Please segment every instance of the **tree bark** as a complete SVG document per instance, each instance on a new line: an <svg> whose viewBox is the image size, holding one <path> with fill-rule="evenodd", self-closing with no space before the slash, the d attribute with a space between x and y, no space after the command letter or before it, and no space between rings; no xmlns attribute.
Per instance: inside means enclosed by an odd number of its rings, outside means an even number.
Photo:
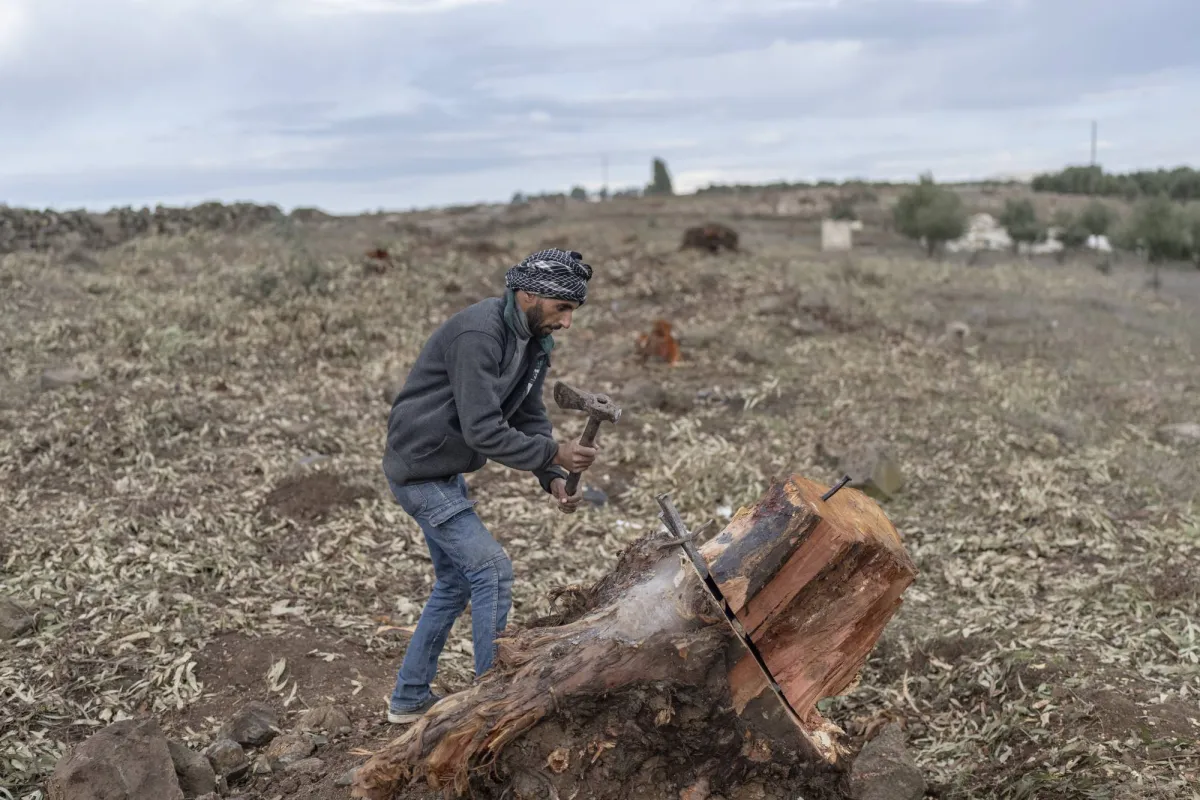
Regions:
<svg viewBox="0 0 1200 800"><path fill-rule="evenodd" d="M609 574L591 587L569 587L556 593L566 610L499 639L496 666L472 687L442 701L397 739L372 756L353 780L352 797L391 800L422 784L451 798L471 792L476 796L549 797L587 787L586 798L670 798L697 781L737 781L779 770L807 783L810 797L839 797L835 776L848 752L841 729L818 712L816 703L849 687L916 574L896 532L877 505L859 490L844 487L828 503L820 499L825 487L796 475L773 484L755 506L741 509L719 535L699 548L719 589L754 646L748 650L695 569L665 531L656 531L630 545Z"/></svg>

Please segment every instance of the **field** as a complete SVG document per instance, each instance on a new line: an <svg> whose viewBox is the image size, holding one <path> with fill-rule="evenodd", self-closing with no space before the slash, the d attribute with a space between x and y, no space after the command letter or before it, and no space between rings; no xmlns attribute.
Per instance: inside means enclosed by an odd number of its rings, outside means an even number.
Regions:
<svg viewBox="0 0 1200 800"><path fill-rule="evenodd" d="M336 779L395 734L382 717L406 638L430 587L431 569L419 531L390 497L379 466L390 398L427 334L452 311L502 290L503 271L528 251L555 244L582 251L596 271L589 301L558 341L551 378L610 394L627 410L585 480L608 500L569 517L552 510L533 477L490 465L470 480L481 514L515 561L514 623L545 613L551 588L598 578L656 517L655 494L669 489L693 526L756 500L772 476L796 472L829 483L840 477L834 455L867 444L883 448L903 469L904 485L884 506L921 571L852 694L832 700L828 714L857 738L881 715L904 720L909 749L937 798L1189 798L1200 781L1200 443L1160 432L1164 425L1200 422L1200 272L1168 271L1158 292L1131 258L1102 274L1086 255L1063 265L1014 259L930 261L864 214L867 224L852 255L820 254L813 215L780 216L734 196L445 210L271 225L250 233L141 238L85 257L28 253L0 256L0 593L25 607L33 625L0 647L0 784L12 798L38 798L59 755L113 719L150 712L171 736L199 748L247 700L268 700L288 718L329 701L348 711L354 729L318 750L326 769L312 782L281 774L250 778L232 789L249 797L347 798ZM676 328L684 353L680 364L638 363L633 338L662 317ZM677 249L684 228L713 219L741 233L741 252L715 255ZM441 685L451 692L471 681L469 617L462 617L442 660ZM791 786L714 785L726 800L794 799ZM557 430L574 436L583 421L552 409ZM57 387L44 371L75 368Z"/></svg>

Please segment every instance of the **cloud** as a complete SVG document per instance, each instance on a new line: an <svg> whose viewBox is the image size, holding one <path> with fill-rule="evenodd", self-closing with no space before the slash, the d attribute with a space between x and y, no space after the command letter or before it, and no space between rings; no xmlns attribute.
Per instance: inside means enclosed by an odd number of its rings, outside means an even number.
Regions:
<svg viewBox="0 0 1200 800"><path fill-rule="evenodd" d="M1091 119L1099 119L1107 167L1173 166L1194 154L1187 133L1200 121L1200 58L1188 33L1200 28L1200 9L1189 0L1142 0L1134 10L1119 0L808 0L659 0L653 4L619 0L591 6L547 0L94 0L0 0L0 93L6 124L0 128L0 181L8 203L73 207L235 198L342 210L505 199L513 193L598 184L605 155L613 184L644 184L652 156L665 156L681 188L700 181L854 177L909 178L928 168L944 179L1052 168L1087 158Z"/></svg>
<svg viewBox="0 0 1200 800"><path fill-rule="evenodd" d="M442 12L473 5L488 3L502 2L502 0L299 0L306 5L305 12L319 14L418 14Z"/></svg>

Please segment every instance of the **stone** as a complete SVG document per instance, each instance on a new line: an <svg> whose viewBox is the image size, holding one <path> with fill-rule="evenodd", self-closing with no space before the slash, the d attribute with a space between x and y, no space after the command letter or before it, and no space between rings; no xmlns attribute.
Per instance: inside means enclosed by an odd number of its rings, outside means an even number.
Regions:
<svg viewBox="0 0 1200 800"><path fill-rule="evenodd" d="M310 757L289 764L286 768L286 772L302 775L311 775L315 776L323 774L325 770L325 765L322 759L314 757Z"/></svg>
<svg viewBox="0 0 1200 800"><path fill-rule="evenodd" d="M809 317L795 317L788 321L788 327L798 336L817 336L828 332L828 327L820 320Z"/></svg>
<svg viewBox="0 0 1200 800"><path fill-rule="evenodd" d="M11 598L5 597L0 597L0 640L15 639L30 631L35 626L35 619L24 607Z"/></svg>
<svg viewBox="0 0 1200 800"><path fill-rule="evenodd" d="M274 766L285 765L307 758L314 752L315 748L311 737L305 733L293 733L279 736L273 739L267 747L264 754Z"/></svg>
<svg viewBox="0 0 1200 800"><path fill-rule="evenodd" d="M921 773L906 752L903 733L898 724L893 722L884 726L877 735L866 744L855 759L850 770L849 787L853 800L919 800L925 793L926 783Z"/></svg>
<svg viewBox="0 0 1200 800"><path fill-rule="evenodd" d="M93 376L89 373L74 367L63 367L45 370L42 374L40 380L40 385L43 390L51 390L69 387L92 380Z"/></svg>
<svg viewBox="0 0 1200 800"><path fill-rule="evenodd" d="M265 775L273 773L274 769L270 758L265 754L260 754L251 767L251 772L256 775Z"/></svg>
<svg viewBox="0 0 1200 800"><path fill-rule="evenodd" d="M640 380L630 384L623 389L618 401L625 409L658 410L673 413L685 413L692 410L695 404L695 395L681 389L668 389L658 382L650 380Z"/></svg>
<svg viewBox="0 0 1200 800"><path fill-rule="evenodd" d="M208 746L203 752L217 775L227 779L235 778L244 772L249 765L247 755L240 744L228 738L219 738Z"/></svg>
<svg viewBox="0 0 1200 800"><path fill-rule="evenodd" d="M742 785L736 789L731 796L733 800L766 800L767 794L763 784L759 780Z"/></svg>
<svg viewBox="0 0 1200 800"><path fill-rule="evenodd" d="M1200 424L1194 423L1178 423L1161 426L1157 431L1157 437L1160 442L1173 446L1200 445Z"/></svg>
<svg viewBox="0 0 1200 800"><path fill-rule="evenodd" d="M168 741L168 748L178 781L185 798L194 798L216 791L216 776L211 764L205 756L192 750L177 741Z"/></svg>
<svg viewBox="0 0 1200 800"><path fill-rule="evenodd" d="M112 724L94 734L58 762L47 783L47 800L139 800L152 797L163 800L183 800L184 795L178 783L167 740L154 718L123 720Z"/></svg>
<svg viewBox="0 0 1200 800"><path fill-rule="evenodd" d="M583 500L591 505L595 507L602 507L608 503L608 495L601 489L589 486L584 488L583 493Z"/></svg>
<svg viewBox="0 0 1200 800"><path fill-rule="evenodd" d="M345 728L350 728L351 722L349 717L343 709L333 705L323 705L307 710L299 719L297 723L297 730L304 732L338 732Z"/></svg>
<svg viewBox="0 0 1200 800"><path fill-rule="evenodd" d="M702 777L694 783L680 791L679 800L709 800L710 796L710 781L708 777Z"/></svg>
<svg viewBox="0 0 1200 800"><path fill-rule="evenodd" d="M336 786L352 786L355 776L362 767L356 767L347 771L337 778L334 782Z"/></svg>
<svg viewBox="0 0 1200 800"><path fill-rule="evenodd" d="M899 466L881 445L867 445L851 449L841 460L841 470L844 475L849 475L851 479L848 485L858 489L878 500L886 500L894 496L903 486L903 474Z"/></svg>
<svg viewBox="0 0 1200 800"><path fill-rule="evenodd" d="M248 704L221 729L220 736L234 741L243 746L262 746L271 741L279 732L279 717L276 711L265 703L253 701Z"/></svg>

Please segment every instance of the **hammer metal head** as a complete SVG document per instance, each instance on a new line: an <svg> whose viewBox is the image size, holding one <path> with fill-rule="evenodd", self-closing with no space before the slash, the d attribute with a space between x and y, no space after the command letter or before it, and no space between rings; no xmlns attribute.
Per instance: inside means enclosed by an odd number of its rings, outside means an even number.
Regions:
<svg viewBox="0 0 1200 800"><path fill-rule="evenodd" d="M576 389L558 380L554 387L553 396L556 403L565 410L575 410L587 412L589 416L614 423L620 419L621 409L605 394L595 394Z"/></svg>

